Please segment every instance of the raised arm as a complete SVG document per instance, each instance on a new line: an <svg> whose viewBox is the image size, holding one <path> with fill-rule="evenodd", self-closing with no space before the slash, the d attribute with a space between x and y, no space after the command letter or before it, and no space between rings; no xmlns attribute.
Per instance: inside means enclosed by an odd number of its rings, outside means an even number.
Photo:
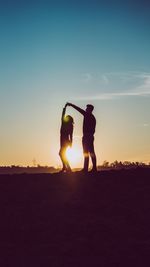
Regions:
<svg viewBox="0 0 150 267"><path fill-rule="evenodd" d="M64 117L65 119L66 106L66 104L64 108L63 108L61 120L63 123Z"/></svg>
<svg viewBox="0 0 150 267"><path fill-rule="evenodd" d="M71 103L68 103L65 105L73 107L75 109L79 112L84 116L86 112L84 112L86 111L77 106Z"/></svg>

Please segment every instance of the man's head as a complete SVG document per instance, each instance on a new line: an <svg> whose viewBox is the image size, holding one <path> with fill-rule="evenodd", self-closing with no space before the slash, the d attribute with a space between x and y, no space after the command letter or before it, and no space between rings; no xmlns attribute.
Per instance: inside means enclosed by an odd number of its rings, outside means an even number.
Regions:
<svg viewBox="0 0 150 267"><path fill-rule="evenodd" d="M92 113L92 112L94 108L94 106L90 104L87 104L86 107L86 112L88 113Z"/></svg>

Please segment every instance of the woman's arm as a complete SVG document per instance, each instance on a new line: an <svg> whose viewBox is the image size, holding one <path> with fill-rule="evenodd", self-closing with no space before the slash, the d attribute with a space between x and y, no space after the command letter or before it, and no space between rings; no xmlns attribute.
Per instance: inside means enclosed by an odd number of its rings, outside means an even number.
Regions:
<svg viewBox="0 0 150 267"><path fill-rule="evenodd" d="M66 104L65 107L64 106L62 113L61 120L63 123L63 121L65 117L66 109Z"/></svg>

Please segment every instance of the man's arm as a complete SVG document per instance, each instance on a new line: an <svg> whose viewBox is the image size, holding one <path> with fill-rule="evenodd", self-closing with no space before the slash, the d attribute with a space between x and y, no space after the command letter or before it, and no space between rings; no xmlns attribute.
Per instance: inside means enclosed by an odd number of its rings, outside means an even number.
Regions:
<svg viewBox="0 0 150 267"><path fill-rule="evenodd" d="M77 106L71 103L68 103L65 105L73 107L75 109L79 112L84 116L86 112L84 112L86 111Z"/></svg>

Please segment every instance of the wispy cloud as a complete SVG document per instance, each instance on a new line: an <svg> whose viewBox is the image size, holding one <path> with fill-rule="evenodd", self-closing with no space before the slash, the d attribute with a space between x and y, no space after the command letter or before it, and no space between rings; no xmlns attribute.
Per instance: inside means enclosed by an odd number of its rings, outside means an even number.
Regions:
<svg viewBox="0 0 150 267"><path fill-rule="evenodd" d="M149 123L145 123L147 122L139 124L136 126L142 128L140 127L144 128L142 127L147 128L149 127Z"/></svg>
<svg viewBox="0 0 150 267"><path fill-rule="evenodd" d="M109 100L118 98L129 97L150 97L150 73L129 72L126 73L121 73L117 72L119 73L108 73L103 75L103 78L107 84L108 82L110 86L111 85L112 77L115 77L115 82L117 82L117 77L120 87L121 85L120 79L128 82L128 89L121 89L118 91L110 90L112 91L106 92L96 93L94 94L81 96L78 98L75 99L82 100Z"/></svg>
<svg viewBox="0 0 150 267"><path fill-rule="evenodd" d="M107 75L105 74L103 74L102 77L102 81L106 84L108 84L109 83L109 79Z"/></svg>
<svg viewBox="0 0 150 267"><path fill-rule="evenodd" d="M90 82L93 78L92 74L90 73L86 73L82 74L82 81L86 83Z"/></svg>

